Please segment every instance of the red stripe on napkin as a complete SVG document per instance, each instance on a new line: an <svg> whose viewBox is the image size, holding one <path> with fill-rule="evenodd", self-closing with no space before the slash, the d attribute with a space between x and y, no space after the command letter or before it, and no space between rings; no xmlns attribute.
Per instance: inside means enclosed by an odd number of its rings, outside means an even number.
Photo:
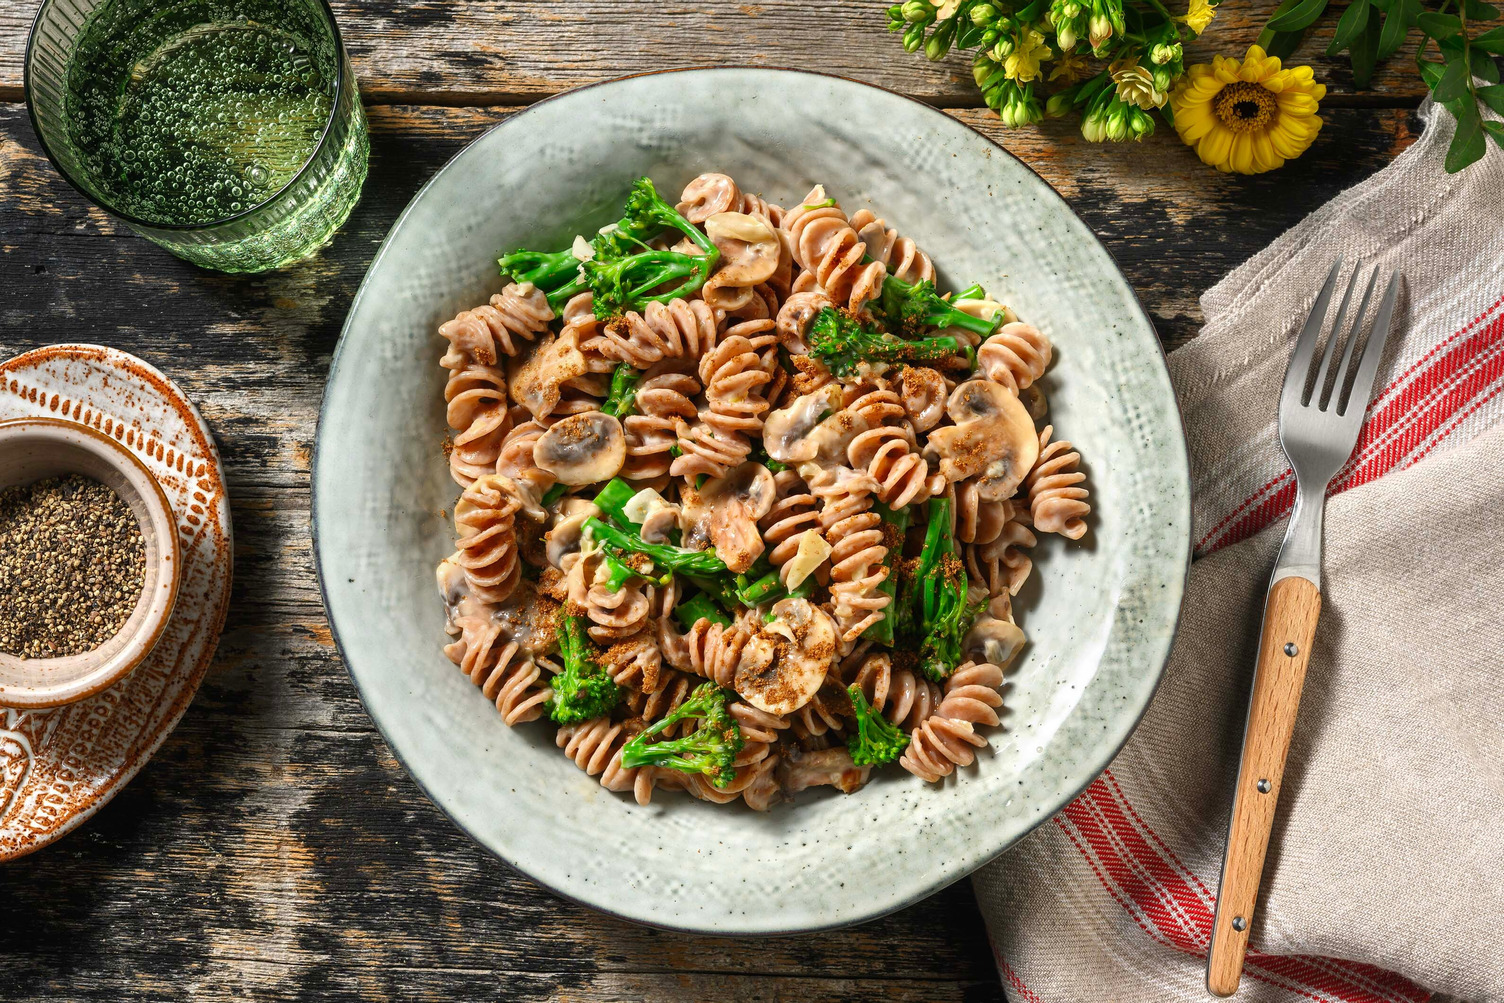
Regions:
<svg viewBox="0 0 1504 1003"><path fill-rule="evenodd" d="M1076 847L1104 887L1153 939L1184 953L1204 958L1210 941L1216 898L1205 883L1185 866L1143 820L1126 799L1110 769L1058 815L1054 821ZM1249 951L1246 974L1323 1003L1425 1003L1431 994L1395 974L1367 965L1335 959L1301 956L1272 956Z"/></svg>
<svg viewBox="0 0 1504 1003"><path fill-rule="evenodd" d="M1504 296L1415 363L1375 396L1352 457L1329 486L1329 496L1371 481L1397 467L1408 466L1432 450L1458 427L1459 422L1500 392L1504 370ZM1250 537L1290 513L1295 497L1294 473L1287 468L1248 497L1198 542L1196 550L1200 556Z"/></svg>

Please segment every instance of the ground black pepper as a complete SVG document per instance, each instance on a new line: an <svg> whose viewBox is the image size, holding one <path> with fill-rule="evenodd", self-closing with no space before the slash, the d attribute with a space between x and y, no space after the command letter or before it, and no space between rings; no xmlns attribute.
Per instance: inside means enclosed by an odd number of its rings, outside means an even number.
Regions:
<svg viewBox="0 0 1504 1003"><path fill-rule="evenodd" d="M59 657L93 650L120 630L139 600L145 579L145 546L140 527L128 505L110 487L94 479L74 474L0 490L0 651L25 658Z"/></svg>

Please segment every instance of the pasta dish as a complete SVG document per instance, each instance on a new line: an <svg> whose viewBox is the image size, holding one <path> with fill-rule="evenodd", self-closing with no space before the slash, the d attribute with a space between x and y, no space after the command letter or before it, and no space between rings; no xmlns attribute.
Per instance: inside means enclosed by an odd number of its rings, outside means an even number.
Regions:
<svg viewBox="0 0 1504 1003"><path fill-rule="evenodd" d="M1030 572L1038 532L1083 537L1090 509L1078 452L1053 433L1039 381L1052 359L1050 340L976 285L941 294L931 258L867 208L848 214L820 186L787 211L741 188L726 174L703 173L670 203L644 178L633 184L620 220L559 250L519 250L500 258L503 291L442 325L450 472L463 490L453 512L457 548L436 569L451 642L444 649L512 726L548 718L563 752L607 788L648 802L655 787L760 809L819 784L851 793L890 762L931 783L971 764L998 722L1004 673L1026 642L1011 604Z"/></svg>

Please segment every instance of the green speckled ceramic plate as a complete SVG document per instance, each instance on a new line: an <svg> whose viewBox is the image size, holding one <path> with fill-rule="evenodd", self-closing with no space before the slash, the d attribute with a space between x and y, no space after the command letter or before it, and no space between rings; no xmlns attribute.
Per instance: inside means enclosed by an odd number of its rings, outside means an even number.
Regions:
<svg viewBox="0 0 1504 1003"><path fill-rule="evenodd" d="M1157 684L1175 628L1189 553L1189 474L1180 421L1156 334L1110 255L1056 193L1011 154L929 106L864 84L794 70L718 69L639 76L569 92L509 119L467 147L423 188L393 228L355 299L334 361L320 423L314 474L314 526L322 586L334 634L366 706L397 755L428 795L481 845L563 895L628 918L675 928L729 934L802 931L868 920L924 897L991 859L1062 807L1109 763L1141 716ZM867 204L930 252L945 279L979 281L1052 338L1058 358L1044 382L1054 424L1083 452L1093 494L1092 530L1079 545L1048 538L1035 553L1036 570L1018 608L1031 643L1010 677L1004 722L976 765L935 786L892 768L853 796L814 791L764 814L663 793L645 808L603 789L559 753L543 723L508 730L491 705L443 655L442 609L433 585L433 566L452 549L447 512L458 494L445 466L439 323L501 288L493 261L502 248L560 245L613 219L631 179L647 173L668 193L706 169L730 172L744 187L789 206L820 181L852 212Z"/></svg>

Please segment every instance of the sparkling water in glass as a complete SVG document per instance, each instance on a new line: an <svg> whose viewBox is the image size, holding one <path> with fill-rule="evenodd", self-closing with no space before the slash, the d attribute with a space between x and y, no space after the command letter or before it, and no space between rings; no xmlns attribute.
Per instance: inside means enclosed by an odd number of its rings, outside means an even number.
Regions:
<svg viewBox="0 0 1504 1003"><path fill-rule="evenodd" d="M327 0L181 0L163 5L155 0L44 0L32 29L27 51L25 89L33 124L48 155L69 183L138 232L193 263L226 272L258 272L306 257L326 243L355 207L366 174L369 149L366 124L351 66Z"/></svg>

